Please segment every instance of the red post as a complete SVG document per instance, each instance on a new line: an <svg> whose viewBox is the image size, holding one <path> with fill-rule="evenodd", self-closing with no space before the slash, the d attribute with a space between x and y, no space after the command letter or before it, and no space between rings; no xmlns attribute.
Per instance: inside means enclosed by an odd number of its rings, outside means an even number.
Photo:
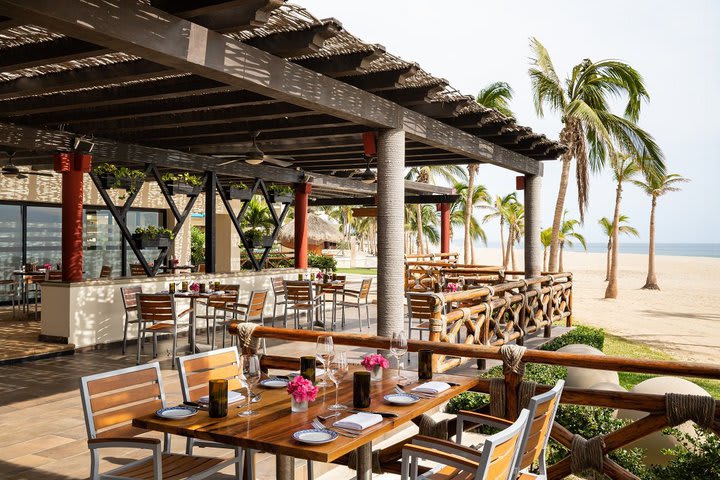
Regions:
<svg viewBox="0 0 720 480"><path fill-rule="evenodd" d="M295 185L294 222L295 231L294 232L294 262L295 268L308 268L308 230L307 226L308 218L308 198L311 191L311 184L307 183Z"/></svg>
<svg viewBox="0 0 720 480"><path fill-rule="evenodd" d="M62 281L67 282L78 282L83 280L83 176L85 172L90 170L92 155L73 152L75 153L59 153L54 156L55 164L55 171L62 174L62 237L61 241L62 261Z"/></svg>
<svg viewBox="0 0 720 480"><path fill-rule="evenodd" d="M440 245L441 249L441 253L450 253L450 203L442 203L437 206L438 211L440 211L441 217L441 226L440 230L441 238Z"/></svg>

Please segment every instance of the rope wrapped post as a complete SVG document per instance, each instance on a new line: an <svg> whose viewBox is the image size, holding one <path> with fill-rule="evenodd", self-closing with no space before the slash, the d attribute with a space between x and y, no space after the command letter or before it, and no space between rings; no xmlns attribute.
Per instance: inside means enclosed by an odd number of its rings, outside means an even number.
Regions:
<svg viewBox="0 0 720 480"><path fill-rule="evenodd" d="M505 418L509 420L515 420L518 414L519 396L519 387L523 380L524 372L524 362L522 362L522 357L527 347L512 345L504 345L500 348L500 352L503 358L503 371L505 387Z"/></svg>
<svg viewBox="0 0 720 480"><path fill-rule="evenodd" d="M446 323L443 318L443 314L442 310L444 301L441 295L433 294L431 304L432 312L432 316L430 323L429 341L434 342L440 342L442 333ZM439 355L433 354L431 363L433 372L438 372L439 371L441 357Z"/></svg>

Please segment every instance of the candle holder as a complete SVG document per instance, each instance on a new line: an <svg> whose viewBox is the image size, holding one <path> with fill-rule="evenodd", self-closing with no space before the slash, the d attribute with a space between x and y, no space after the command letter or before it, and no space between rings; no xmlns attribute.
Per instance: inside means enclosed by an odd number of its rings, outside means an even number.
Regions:
<svg viewBox="0 0 720 480"><path fill-rule="evenodd" d="M221 418L227 416L228 408L228 381L225 379L214 379L209 381L209 417L214 418Z"/></svg>
<svg viewBox="0 0 720 480"><path fill-rule="evenodd" d="M360 371L358 372L354 372L353 377L353 408L366 408L370 406L371 372L367 371Z"/></svg>
<svg viewBox="0 0 720 480"><path fill-rule="evenodd" d="M432 369L432 361L433 351L431 350L423 349L418 351L418 376L419 380L428 380L432 379L433 372Z"/></svg>
<svg viewBox="0 0 720 480"><path fill-rule="evenodd" d="M314 356L302 356L300 359L300 374L305 378L313 383L313 386L316 382L316 360Z"/></svg>

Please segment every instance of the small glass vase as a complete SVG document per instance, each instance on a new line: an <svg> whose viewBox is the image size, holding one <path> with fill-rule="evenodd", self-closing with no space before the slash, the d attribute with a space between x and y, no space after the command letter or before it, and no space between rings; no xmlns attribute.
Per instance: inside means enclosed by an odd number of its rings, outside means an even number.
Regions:
<svg viewBox="0 0 720 480"><path fill-rule="evenodd" d="M302 412L306 412L308 409L308 401L301 402L297 402L293 396L291 396L291 412L296 413Z"/></svg>
<svg viewBox="0 0 720 480"><path fill-rule="evenodd" d="M371 371L371 381L374 382L378 382L382 381L383 377L383 368L378 365L374 365Z"/></svg>

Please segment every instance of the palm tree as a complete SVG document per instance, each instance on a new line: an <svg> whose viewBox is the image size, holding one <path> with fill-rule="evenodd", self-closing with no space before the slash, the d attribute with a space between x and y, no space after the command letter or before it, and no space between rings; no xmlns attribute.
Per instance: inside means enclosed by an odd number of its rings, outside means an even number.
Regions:
<svg viewBox="0 0 720 480"><path fill-rule="evenodd" d="M602 217L598 222L604 233L608 238L606 266L606 277L605 281L609 281L610 272L613 226L613 222L606 217ZM620 224L618 228L618 233L631 236L639 237L639 232L633 227L629 225L622 225L629 221L629 217L625 215L620 215L619 220Z"/></svg>
<svg viewBox="0 0 720 480"><path fill-rule="evenodd" d="M275 226L272 219L267 202L266 202L258 196L254 196L252 200L248 203L248 207L245 212L242 218L242 228L244 229L248 228L254 230L258 230L267 235Z"/></svg>
<svg viewBox="0 0 720 480"><path fill-rule="evenodd" d="M464 228L465 242L470 244L470 263L475 264L476 260L475 255L475 241L479 239L487 246L487 241L486 234L480 224L472 213L473 209L478 206L482 207L490 201L490 197L485 186L480 184L474 189L469 210L467 207L469 186L459 182L455 182L454 189L461 196L451 207L450 219L452 225L462 225ZM468 226L468 218L469 220L469 229Z"/></svg>
<svg viewBox="0 0 720 480"><path fill-rule="evenodd" d="M642 170L642 164L634 157L627 154L621 155L613 155L610 162L613 176L616 183L616 194L613 221L610 270L610 274L608 278L608 284L605 294L605 298L617 298L618 289L617 287L618 255L618 243L620 216L620 206L622 198L623 183L630 180Z"/></svg>
<svg viewBox="0 0 720 480"><path fill-rule="evenodd" d="M508 225L508 232L507 247L505 251L505 256L503 260L503 265L505 270L512 259L512 269L515 270L515 266L514 245L521 236L524 224L524 207L522 203L517 202L513 202L508 205L506 213L505 220Z"/></svg>
<svg viewBox="0 0 720 480"><path fill-rule="evenodd" d="M548 249L550 246L551 241L552 227L549 227L541 231L540 239L543 246L543 272L547 272L547 257Z"/></svg>
<svg viewBox="0 0 720 480"><path fill-rule="evenodd" d="M573 219L566 219L567 211L565 211L560 232L560 244L559 267L559 271L564 271L563 258L564 247L566 244L571 247L574 245L572 241L573 238L579 241L586 252L587 250L586 240L583 235L574 231L576 226L580 225L580 221Z"/></svg>
<svg viewBox="0 0 720 480"><path fill-rule="evenodd" d="M465 178L465 171L460 166L454 165L438 165L436 166L431 166L413 167L408 170L405 178L409 180L413 180L419 183L432 183L438 177L442 178L452 184L459 178ZM422 229L416 230L417 253L419 254L423 252L424 237ZM422 205L418 204L415 207L416 225L421 224L422 214Z"/></svg>
<svg viewBox="0 0 720 480"><path fill-rule="evenodd" d="M646 169L660 173L664 172L663 154L651 135L637 126L642 102L649 98L642 76L628 64L615 60L601 60L596 62L586 59L572 69L570 76L563 83L556 72L549 54L543 45L536 38L531 38L532 56L529 72L534 92L534 101L537 114L542 118L545 105L560 115L563 126L559 138L568 150L561 156L562 170L559 189L553 219L552 236L548 269L556 272L560 230L572 159L576 159L576 176L580 219L584 222L584 211L588 203L589 169L599 170L604 164L607 157L612 155L616 147L648 162ZM618 97L628 99L623 115L616 115L610 111L610 100Z"/></svg>
<svg viewBox="0 0 720 480"><path fill-rule="evenodd" d="M645 285L641 288L659 290L655 270L655 213L658 197L667 193L680 190L678 184L688 182L688 179L678 174L668 174L659 176L645 176L645 181L633 180L634 184L642 189L647 194L652 197L651 203L648 263L648 273Z"/></svg>
<svg viewBox="0 0 720 480"><path fill-rule="evenodd" d="M440 234L437 227L439 220L434 205L420 205L420 210L421 214L420 219L420 228L418 228L417 215L407 215L407 220L406 224L412 233L422 232L423 238L427 238L427 242L434 245L438 244L440 240Z"/></svg>
<svg viewBox="0 0 720 480"><path fill-rule="evenodd" d="M511 193L504 196L505 197L496 196L494 200L487 208L491 210L491 212L483 217L483 223L484 223L495 218L499 219L500 229L501 253L501 262L504 262L505 257L504 226L506 222L506 218L511 204L517 203L516 191Z"/></svg>
<svg viewBox="0 0 720 480"><path fill-rule="evenodd" d="M495 109L506 117L514 117L513 113L510 109L508 104L512 100L514 91L507 82L498 81L492 83L481 89L476 98L477 103L486 107Z"/></svg>

